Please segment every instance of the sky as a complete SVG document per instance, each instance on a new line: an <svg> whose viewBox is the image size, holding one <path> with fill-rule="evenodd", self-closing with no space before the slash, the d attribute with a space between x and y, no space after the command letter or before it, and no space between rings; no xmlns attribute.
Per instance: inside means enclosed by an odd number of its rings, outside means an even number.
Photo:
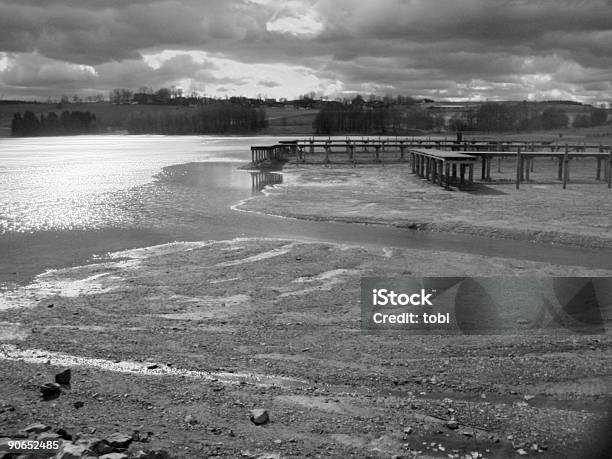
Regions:
<svg viewBox="0 0 612 459"><path fill-rule="evenodd" d="M612 102L612 0L239 0L0 0L0 99L39 99L106 94L114 88L179 87L187 94L281 98L291 99L307 93L330 98L374 95L402 95L443 100L539 100L562 99L593 103Z"/></svg>

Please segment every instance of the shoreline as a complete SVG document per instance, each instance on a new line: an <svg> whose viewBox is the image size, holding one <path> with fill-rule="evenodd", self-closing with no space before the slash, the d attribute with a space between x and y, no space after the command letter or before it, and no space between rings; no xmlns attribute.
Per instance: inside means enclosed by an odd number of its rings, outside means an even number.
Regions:
<svg viewBox="0 0 612 459"><path fill-rule="evenodd" d="M225 457L274 455L285 457L366 455L382 458L398 455L441 454L438 445L463 455L475 450L485 457L506 456L537 443L538 458L573 457L598 437L595 428L605 422L610 398L607 392L611 335L548 334L544 335L364 335L359 324L359 280L361 276L452 275L611 275L605 271L455 253L440 254L430 250L365 248L361 246L260 238L236 238L230 240L171 244L118 252L87 265L48 272L22 291L11 308L0 310L0 359L7 370L0 377L12 409L0 416L0 429L10 435L36 421L84 438L104 438L116 431L131 437L133 431L149 432L147 443L133 441L127 451L166 449L175 457L202 457L215 454ZM72 369L73 383L51 402L38 397L38 387L67 366ZM268 409L270 423L259 427L249 421L249 409ZM528 328L513 311L509 325ZM458 429L447 427L448 420L456 420Z"/></svg>
<svg viewBox="0 0 612 459"><path fill-rule="evenodd" d="M232 207L238 210L259 212L266 215L312 221L322 221L377 225L421 231L469 235L497 239L506 239L589 249L612 249L612 225L603 218L590 227L585 224L586 230L580 231L578 227L581 222L573 222L570 231L564 230L561 225L551 229L544 227L551 222L527 216L512 229L509 225L513 218L522 216L511 214L512 210L520 211L520 209L510 209L504 220L481 219L475 218L472 223L461 216L435 222L436 215L431 210L431 205L440 204L441 212L453 212L448 205L444 206L444 200L455 201L463 213L470 209L472 217L489 194L513 194L513 184L504 182L478 184L475 192L454 190L447 192L410 174L406 163L393 164L394 171L389 174L395 181L385 186L383 181L385 168L377 165L360 165L356 168L347 163L333 163L330 168L315 163L305 165L290 163L285 164L282 169L284 180L282 184L266 187L264 195L251 197ZM564 192L572 198L580 199L591 193L599 193L592 198L598 200L593 206L604 216L612 214L612 206L609 199L610 191L601 183L587 184L576 183L566 190L561 190L559 185L549 182L523 184L519 193L542 193L540 207L553 206L555 198ZM408 183L403 190L409 198L410 206L397 201L402 197L393 187L402 186L402 180ZM381 209L380 215L374 215L366 208L378 205ZM430 203L418 198L427 194L434 196ZM326 200L325 192L329 196L334 196L334 200ZM552 193L551 198L546 197L546 193ZM395 201L388 206L389 199ZM366 190L355 191L360 187ZM397 174L398 168L403 174ZM425 215L419 216L421 210Z"/></svg>
<svg viewBox="0 0 612 459"><path fill-rule="evenodd" d="M475 450L481 458L514 456L520 448L543 458L576 457L602 438L612 404L609 392L612 339L607 322L603 333L590 335L545 330L539 335L538 322L524 310L504 309L508 327L519 331L508 335L418 335L407 333L364 335L360 323L360 278L378 276L612 276L612 270L455 251L352 243L348 233L344 243L283 237L227 237L196 242L172 242L110 253L82 264L46 271L12 292L0 291L0 360L6 369L0 376L0 383L6 388L0 408L0 430L11 436L35 421L54 429L62 429L90 446L116 432L128 438L127 456L138 457L139 451L169 451L172 457L339 457L444 456L465 457ZM443 192L428 184L412 180L402 168L332 166L284 167L285 182L232 205L240 211L262 212L255 207L285 211L293 205L304 216L309 206L323 218L371 218L382 211L384 225L402 215L407 198L422 212L436 212L456 198L482 201L483 196ZM39 388L68 366L73 380L53 401L41 398ZM257 426L248 418L252 409L267 409L270 422ZM332 194L336 199L331 204L321 199ZM357 232L355 223L341 230ZM572 193L583 194L578 183Z"/></svg>

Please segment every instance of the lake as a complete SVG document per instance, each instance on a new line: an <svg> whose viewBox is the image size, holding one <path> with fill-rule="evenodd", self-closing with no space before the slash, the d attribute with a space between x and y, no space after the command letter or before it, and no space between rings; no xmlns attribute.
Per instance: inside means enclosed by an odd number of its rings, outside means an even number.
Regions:
<svg viewBox="0 0 612 459"><path fill-rule="evenodd" d="M6 288L26 282L45 269L83 263L95 254L180 240L226 239L236 237L276 237L370 245L426 248L521 258L555 263L594 267L609 267L608 257L597 251L540 245L522 241L496 240L460 235L421 232L378 226L294 220L232 210L231 206L257 193L265 183L282 180L279 174L259 174L257 187L252 173L237 167L250 162L250 145L274 143L278 138L260 137L106 135L0 139L0 281Z"/></svg>

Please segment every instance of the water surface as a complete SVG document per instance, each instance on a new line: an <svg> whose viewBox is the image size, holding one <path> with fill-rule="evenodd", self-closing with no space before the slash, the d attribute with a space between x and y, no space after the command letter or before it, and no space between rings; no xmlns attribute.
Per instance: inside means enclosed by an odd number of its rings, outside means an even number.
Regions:
<svg viewBox="0 0 612 459"><path fill-rule="evenodd" d="M601 268L611 267L611 251L577 249L534 244L524 241L496 240L459 235L421 232L379 226L294 220L232 210L231 206L256 193L267 183L280 181L282 176L238 170L238 166L250 162L250 145L274 143L277 139L265 137L172 136L132 136L111 135L14 139L0 138L0 281L9 284L25 282L44 269L81 264L95 254L180 240L226 239L240 236L293 238L367 245L407 247L463 252Z"/></svg>

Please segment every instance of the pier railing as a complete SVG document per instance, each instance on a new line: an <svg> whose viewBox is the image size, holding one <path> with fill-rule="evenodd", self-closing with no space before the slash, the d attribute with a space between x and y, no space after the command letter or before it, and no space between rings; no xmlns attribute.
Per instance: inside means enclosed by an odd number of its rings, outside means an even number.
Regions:
<svg viewBox="0 0 612 459"><path fill-rule="evenodd" d="M275 145L251 147L253 165L282 160L293 160L298 163L314 162L329 165L332 161L349 162L355 165L359 162L379 163L408 161L412 163L412 171L416 174L446 187L450 185L468 185L474 182L474 171L477 160L481 162L480 181L491 181L491 165L494 158L507 158L516 158L516 186L531 179L530 173L534 171L534 158L539 157L550 157L557 160L557 179L563 182L564 189L570 178L570 162L575 159L591 157L596 159L595 181L606 181L609 188L612 187L612 150L610 145L578 143L565 143L542 141L465 140L457 141L443 139L396 137L325 139L313 138L280 141ZM452 159L448 152L460 153L465 156Z"/></svg>

